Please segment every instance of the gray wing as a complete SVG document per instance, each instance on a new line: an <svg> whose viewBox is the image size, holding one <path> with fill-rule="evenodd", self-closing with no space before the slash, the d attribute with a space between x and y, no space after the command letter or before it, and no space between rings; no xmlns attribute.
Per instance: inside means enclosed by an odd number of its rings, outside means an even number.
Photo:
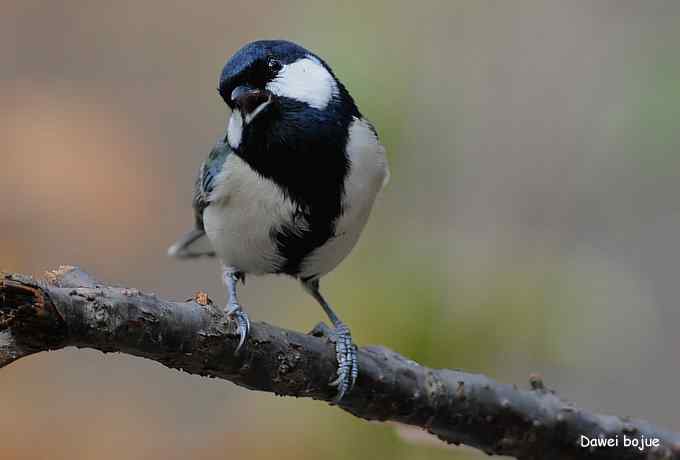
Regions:
<svg viewBox="0 0 680 460"><path fill-rule="evenodd" d="M195 222L195 228L183 236L168 249L168 255L179 258L190 258L204 256L215 256L214 251L205 233L203 218L203 212L210 203L210 197L216 185L217 177L222 170L225 160L232 152L227 143L217 143L201 166L194 186L193 203Z"/></svg>

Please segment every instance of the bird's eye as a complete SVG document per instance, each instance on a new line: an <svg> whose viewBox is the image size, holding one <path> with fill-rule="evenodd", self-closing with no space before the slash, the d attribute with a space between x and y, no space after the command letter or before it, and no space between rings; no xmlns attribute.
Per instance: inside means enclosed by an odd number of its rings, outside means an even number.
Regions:
<svg viewBox="0 0 680 460"><path fill-rule="evenodd" d="M267 65L270 71L275 72L276 72L281 69L282 65L279 61L273 58L269 58L267 62Z"/></svg>

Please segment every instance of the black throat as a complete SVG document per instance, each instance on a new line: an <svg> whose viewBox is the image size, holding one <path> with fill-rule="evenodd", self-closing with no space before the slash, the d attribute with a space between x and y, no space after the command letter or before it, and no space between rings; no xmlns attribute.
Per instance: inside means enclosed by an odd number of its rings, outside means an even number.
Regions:
<svg viewBox="0 0 680 460"><path fill-rule="evenodd" d="M349 162L346 152L350 124L354 117L361 117L349 95L343 104L343 97L332 101L322 110L313 108L304 103L286 98L278 98L268 111L255 118L250 125L244 127L242 144L234 151L258 173L276 183L287 197L295 203L296 209L293 223L273 231L271 237L284 261L279 268L279 272L298 277L302 263L309 254L329 240L334 235L336 222L342 211L342 203L344 192L344 182L349 170Z"/></svg>

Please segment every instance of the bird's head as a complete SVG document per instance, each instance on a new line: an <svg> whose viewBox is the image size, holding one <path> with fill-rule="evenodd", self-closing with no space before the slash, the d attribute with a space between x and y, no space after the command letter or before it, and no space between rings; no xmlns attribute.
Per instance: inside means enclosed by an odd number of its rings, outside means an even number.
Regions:
<svg viewBox="0 0 680 460"><path fill-rule="evenodd" d="M306 132L311 136L328 135L328 128L350 122L352 116L360 116L353 100L325 62L310 51L292 42L280 40L262 40L247 44L232 56L222 70L219 81L219 93L232 111L227 128L226 140L235 151L242 150L249 139L255 137L263 142L267 139L269 144L278 139L289 144ZM287 130L296 130L296 134Z"/></svg>

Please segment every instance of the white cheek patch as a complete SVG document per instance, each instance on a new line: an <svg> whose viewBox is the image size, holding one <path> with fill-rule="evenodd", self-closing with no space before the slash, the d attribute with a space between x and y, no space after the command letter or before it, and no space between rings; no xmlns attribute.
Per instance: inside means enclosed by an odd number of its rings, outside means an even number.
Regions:
<svg viewBox="0 0 680 460"><path fill-rule="evenodd" d="M229 119L227 130L227 142L232 149L237 149L242 141L244 124L248 124L272 102L271 97L267 101L261 104L254 110L250 113L246 114L244 119L242 112L237 109L233 111Z"/></svg>
<svg viewBox="0 0 680 460"><path fill-rule="evenodd" d="M283 66L274 79L265 86L273 94L303 102L317 109L324 109L333 97L337 97L338 93L337 83L330 73L316 58L310 56Z"/></svg>
<svg viewBox="0 0 680 460"><path fill-rule="evenodd" d="M228 143L232 149L236 149L240 144L242 139L243 127L243 121L241 113L239 110L234 110L231 115L229 121L227 131L227 139Z"/></svg>

